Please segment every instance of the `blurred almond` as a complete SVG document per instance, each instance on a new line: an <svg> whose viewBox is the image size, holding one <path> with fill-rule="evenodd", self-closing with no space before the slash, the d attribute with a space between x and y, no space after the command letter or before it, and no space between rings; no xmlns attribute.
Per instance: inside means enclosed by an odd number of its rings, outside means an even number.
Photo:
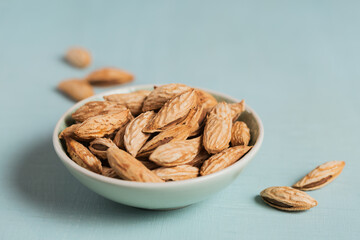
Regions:
<svg viewBox="0 0 360 240"><path fill-rule="evenodd" d="M238 119L242 112L245 111L245 102L244 100L240 101L242 102L229 104L231 111L231 115L234 122Z"/></svg>
<svg viewBox="0 0 360 240"><path fill-rule="evenodd" d="M134 77L132 74L122 70L114 68L103 68L90 73L86 78L86 79L91 85L100 86L111 86L115 85L128 83L133 81Z"/></svg>
<svg viewBox="0 0 360 240"><path fill-rule="evenodd" d="M70 80L66 80L59 83L58 88L59 90L71 98L76 101L79 101L94 95L94 91L91 85L89 84L85 81L77 79L68 79Z"/></svg>
<svg viewBox="0 0 360 240"><path fill-rule="evenodd" d="M73 66L80 68L84 68L91 64L91 55L89 51L83 48L77 47L73 47L68 50L65 57L66 61Z"/></svg>
<svg viewBox="0 0 360 240"><path fill-rule="evenodd" d="M174 84L168 84L159 86L154 89L149 95L144 102L143 107L143 112L151 110L157 110L161 108L168 101L178 95L187 91L191 90L191 88L190 87L183 84L176 84L172 83Z"/></svg>

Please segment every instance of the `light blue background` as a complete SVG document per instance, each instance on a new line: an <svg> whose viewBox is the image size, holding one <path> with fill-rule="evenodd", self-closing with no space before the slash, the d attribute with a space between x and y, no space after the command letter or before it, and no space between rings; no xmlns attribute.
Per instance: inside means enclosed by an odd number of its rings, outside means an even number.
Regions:
<svg viewBox="0 0 360 240"><path fill-rule="evenodd" d="M0 154L0 239L250 239L360 239L359 147L360 97L360 64L359 1L104 1L62 1L0 1L0 8ZM114 66L126 69L136 74L136 84L180 82L219 91L244 100L259 113L265 127L265 139L261 150L254 160L231 186L204 202L177 211L147 211L116 204L91 192L71 176L56 156L52 146L51 134L57 120L73 103L54 90L62 79L84 76L91 71L104 66ZM327 187L310 193L320 204L308 212L288 213L275 210L263 204L257 196L262 189L276 185L291 185L317 165L329 160L346 160L346 166L340 177ZM68 47L74 45L84 46L91 50L94 60L90 68L81 71L67 65L60 59ZM96 89L99 93L108 89Z"/></svg>

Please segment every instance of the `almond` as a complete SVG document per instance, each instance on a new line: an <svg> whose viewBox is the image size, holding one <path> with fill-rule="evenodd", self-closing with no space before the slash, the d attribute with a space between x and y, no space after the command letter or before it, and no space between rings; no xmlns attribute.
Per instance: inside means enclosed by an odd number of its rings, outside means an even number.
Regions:
<svg viewBox="0 0 360 240"><path fill-rule="evenodd" d="M157 164L157 165L165 167L170 167L187 164L194 159L201 149L201 137L189 140L175 141L164 144L156 148L154 152L150 155L149 159Z"/></svg>
<svg viewBox="0 0 360 240"><path fill-rule="evenodd" d="M89 51L83 48L77 47L73 47L68 50L65 57L66 61L73 66L80 68L84 68L91 64L91 55Z"/></svg>
<svg viewBox="0 0 360 240"><path fill-rule="evenodd" d="M78 122L82 122L91 117L110 113L114 113L123 111L127 109L127 107L121 104L113 102L103 101L92 101L86 103L78 109L72 114L72 118Z"/></svg>
<svg viewBox="0 0 360 240"><path fill-rule="evenodd" d="M231 139L231 130L232 124L231 111L228 104L224 102L220 102L210 112L207 118L206 124L204 130L203 144L205 149L211 154L218 153L225 149L229 147L229 143Z"/></svg>
<svg viewBox="0 0 360 240"><path fill-rule="evenodd" d="M208 153L205 149L202 149L195 157L195 158L188 163L186 164L189 165L194 166L200 168L204 162L205 160L209 159L211 155L209 154Z"/></svg>
<svg viewBox="0 0 360 240"><path fill-rule="evenodd" d="M212 156L204 162L200 170L200 173L202 176L211 174L226 168L228 167L239 160L242 156L248 152L252 147L248 146L236 146L224 150L221 152Z"/></svg>
<svg viewBox="0 0 360 240"><path fill-rule="evenodd" d="M245 122L238 121L233 124L231 134L231 142L232 146L245 145L247 146L249 144L250 138L250 130L247 126Z"/></svg>
<svg viewBox="0 0 360 240"><path fill-rule="evenodd" d="M70 80L66 80L59 83L58 88L59 90L71 98L76 101L79 101L87 98L94 95L94 91L91 85L90 85L85 81L77 79L68 79Z"/></svg>
<svg viewBox="0 0 360 240"><path fill-rule="evenodd" d="M165 104L159 111L156 115L143 130L144 132L151 133L161 131L172 125L176 124L185 118L189 112L192 107L196 106L198 101L197 96L195 90L191 90L183 93L177 96L165 103Z"/></svg>
<svg viewBox="0 0 360 240"><path fill-rule="evenodd" d="M68 153L74 162L75 162L79 165L93 172L101 174L102 172L102 168L101 161L94 156L87 148L78 142L71 138L69 138L65 137L66 144Z"/></svg>
<svg viewBox="0 0 360 240"><path fill-rule="evenodd" d="M141 182L163 182L163 180L161 179L147 168L139 161L135 158L126 152L120 149L116 147L111 147L107 150L108 160L111 167L116 171L118 175L122 177L126 180Z"/></svg>
<svg viewBox="0 0 360 240"><path fill-rule="evenodd" d="M110 139L106 138L97 138L91 142L89 148L90 151L96 156L101 159L107 159L107 154L106 152L109 147L114 146L115 146L114 142Z"/></svg>
<svg viewBox="0 0 360 240"><path fill-rule="evenodd" d="M294 188L305 191L313 190L321 188L333 181L342 171L345 165L345 161L331 161L323 164L317 167L309 173L299 181L293 185L293 189Z"/></svg>
<svg viewBox="0 0 360 240"><path fill-rule="evenodd" d="M304 192L298 190L290 187L269 187L261 192L260 195L264 201L264 202L273 207L281 210L288 211L300 211L307 210L318 205L317 201Z"/></svg>
<svg viewBox="0 0 360 240"><path fill-rule="evenodd" d="M244 100L240 101L242 102L229 104L231 111L231 115L234 122L238 119L241 114L241 113L245 111L245 102Z"/></svg>
<svg viewBox="0 0 360 240"><path fill-rule="evenodd" d="M139 115L142 111L143 102L149 94L151 92L147 90L139 90L141 91L131 92L133 93L114 94L103 97L107 101L116 102L128 108L134 116L135 116Z"/></svg>
<svg viewBox="0 0 360 240"><path fill-rule="evenodd" d="M191 90L191 88L190 87L183 84L167 84L165 85L159 86L154 89L149 95L144 102L143 107L143 112L160 109L166 102L178 95L187 91Z"/></svg>
<svg viewBox="0 0 360 240"><path fill-rule="evenodd" d="M127 126L125 131L124 138L124 145L127 150L131 155L135 157L140 149L141 149L147 140L150 136L150 134L141 132L143 129L154 116L155 115L154 111L150 111L143 113L130 122Z"/></svg>
<svg viewBox="0 0 360 240"><path fill-rule="evenodd" d="M139 152L138 156L141 157L145 157L150 156L151 153L158 147L169 142L180 140L185 140L190 134L191 130L188 126L180 125L176 125L172 127L171 127L160 133L150 140L143 146Z"/></svg>
<svg viewBox="0 0 360 240"><path fill-rule="evenodd" d="M210 94L202 90L198 89L196 89L199 99L199 104L203 106L204 110L206 113L211 111L212 108L218 103L216 99Z"/></svg>
<svg viewBox="0 0 360 240"><path fill-rule="evenodd" d="M114 68L102 68L91 73L87 76L86 81L92 85L99 86L109 86L121 84L128 83L133 81L134 77L132 74L122 70Z"/></svg>
<svg viewBox="0 0 360 240"><path fill-rule="evenodd" d="M125 110L125 111L114 113L112 113L91 117L84 121L77 129L74 133L79 137L85 139L90 139L101 138L105 136L108 136L114 133L125 124L128 122L129 118L130 110Z"/></svg>
<svg viewBox="0 0 360 240"><path fill-rule="evenodd" d="M153 170L152 172L156 174L157 176L166 181L176 181L189 179L198 177L199 170L198 168L188 165L181 165L179 166L168 168L163 167Z"/></svg>

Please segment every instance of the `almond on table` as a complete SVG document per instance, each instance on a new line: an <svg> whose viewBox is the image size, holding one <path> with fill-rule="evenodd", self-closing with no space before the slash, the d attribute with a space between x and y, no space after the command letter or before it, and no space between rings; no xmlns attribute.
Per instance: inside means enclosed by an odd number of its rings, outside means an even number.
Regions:
<svg viewBox="0 0 360 240"><path fill-rule="evenodd" d="M102 68L91 73L86 77L86 81L92 85L97 86L111 86L115 85L128 83L133 81L134 77L131 73L115 68Z"/></svg>
<svg viewBox="0 0 360 240"><path fill-rule="evenodd" d="M342 171L345 165L345 161L331 161L323 164L317 167L309 173L303 178L299 181L293 185L293 188L306 191L315 190L323 187L331 182L336 178L337 178Z"/></svg>
<svg viewBox="0 0 360 240"><path fill-rule="evenodd" d="M83 68L87 67L91 62L91 55L89 51L84 48L78 47L73 47L68 50L65 56L66 61L74 67Z"/></svg>
<svg viewBox="0 0 360 240"><path fill-rule="evenodd" d="M65 80L59 83L58 88L58 90L62 92L68 96L72 99L76 101L80 101L84 99L94 95L94 91L92 86L85 81L78 79L68 79L70 80Z"/></svg>

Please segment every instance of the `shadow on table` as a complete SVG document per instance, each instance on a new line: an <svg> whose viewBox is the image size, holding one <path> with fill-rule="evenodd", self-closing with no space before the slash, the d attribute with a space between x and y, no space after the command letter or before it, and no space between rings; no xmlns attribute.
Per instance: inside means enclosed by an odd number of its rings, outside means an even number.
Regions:
<svg viewBox="0 0 360 240"><path fill-rule="evenodd" d="M174 211L152 211L134 208L110 201L94 193L81 184L67 171L58 158L53 147L50 133L49 136L41 141L29 144L29 147L21 151L15 159L17 161L13 180L14 186L26 200L40 211L44 211L45 214L56 215L56 218L60 217L65 218L73 218L79 215L86 223L86 219L93 218L103 221L112 221L116 220L124 224L128 224L134 222L147 221L147 218L165 217L169 217L180 211L187 211L192 206Z"/></svg>

